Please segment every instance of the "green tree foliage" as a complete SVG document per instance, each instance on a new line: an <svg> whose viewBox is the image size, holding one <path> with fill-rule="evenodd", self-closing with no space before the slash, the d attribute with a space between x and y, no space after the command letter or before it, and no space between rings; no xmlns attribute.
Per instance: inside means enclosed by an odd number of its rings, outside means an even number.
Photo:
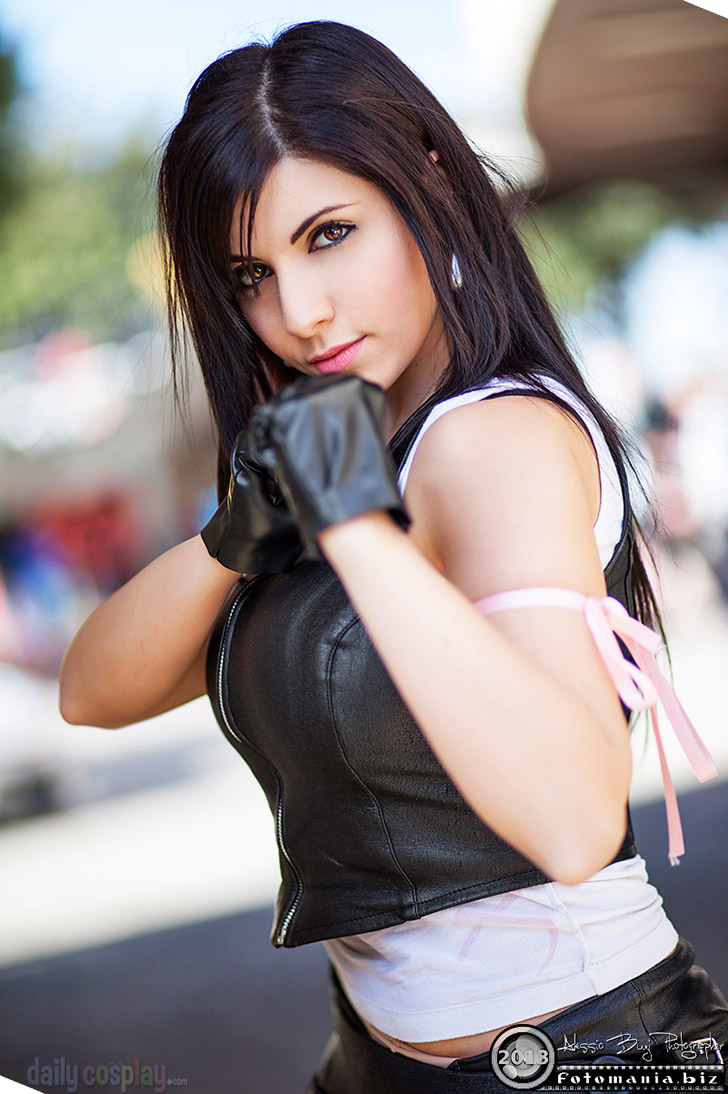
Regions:
<svg viewBox="0 0 728 1094"><path fill-rule="evenodd" d="M639 255L655 232L670 223L699 221L717 216L723 196L720 191L708 193L704 187L692 193L669 191L647 183L631 180L617 180L575 190L535 208L521 227L521 235L530 257L552 301L557 305L578 307L583 305L591 291L600 286L616 285L628 265Z"/></svg>
<svg viewBox="0 0 728 1094"><path fill-rule="evenodd" d="M16 109L21 90L18 75L18 64L16 51L4 42L0 31L0 219L18 195L20 188L21 152Z"/></svg>
<svg viewBox="0 0 728 1094"><path fill-rule="evenodd" d="M95 172L84 172L74 168L68 156L29 164L24 194L5 218L0 237L0 346L37 339L57 327L82 326L99 340L128 336L149 322L149 303L128 281L125 263L134 240L152 228L150 200L155 163L139 140L130 143L113 164Z"/></svg>

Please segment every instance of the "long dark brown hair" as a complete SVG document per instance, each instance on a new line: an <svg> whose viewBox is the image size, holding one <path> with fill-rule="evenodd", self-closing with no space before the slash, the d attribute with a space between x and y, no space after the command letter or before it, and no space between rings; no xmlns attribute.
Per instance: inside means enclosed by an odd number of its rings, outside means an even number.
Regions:
<svg viewBox="0 0 728 1094"><path fill-rule="evenodd" d="M404 220L423 256L448 336L453 357L437 389L392 438L391 451L398 464L433 401L488 383L494 377L514 377L553 396L539 379L543 375L561 382L582 401L596 420L620 469L628 464L640 482L621 429L587 389L518 235L518 222L529 203L494 161L473 149L456 123L421 81L387 47L360 30L334 22L318 21L297 24L279 34L270 45L254 43L221 56L200 75L191 89L182 118L171 133L162 158L158 188L158 215L165 257L175 396L186 336L190 337L202 371L219 438L218 496L228 491L229 456L236 437L262 399L299 373L274 358L242 319L230 257L231 225L242 194L250 244L257 201L270 170L284 155L324 162L365 179L383 191ZM645 624L662 627L659 610L635 537L632 564L632 586L636 614ZM455 291L451 276L452 254L457 255L464 285ZM651 556L649 545L636 518L634 530Z"/></svg>

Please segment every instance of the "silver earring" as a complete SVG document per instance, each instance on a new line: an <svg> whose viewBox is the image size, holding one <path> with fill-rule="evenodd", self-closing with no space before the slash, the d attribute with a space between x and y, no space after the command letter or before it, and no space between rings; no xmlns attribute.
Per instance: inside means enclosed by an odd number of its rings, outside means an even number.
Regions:
<svg viewBox="0 0 728 1094"><path fill-rule="evenodd" d="M456 290L462 289L463 280L458 259L455 253L453 252L451 262L451 281L452 287Z"/></svg>

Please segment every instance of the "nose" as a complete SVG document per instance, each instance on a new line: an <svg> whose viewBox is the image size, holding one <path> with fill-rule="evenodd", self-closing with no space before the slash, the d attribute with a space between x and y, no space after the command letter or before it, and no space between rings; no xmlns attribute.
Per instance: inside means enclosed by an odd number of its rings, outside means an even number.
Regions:
<svg viewBox="0 0 728 1094"><path fill-rule="evenodd" d="M311 338L319 329L333 318L334 310L330 292L324 282L314 271L308 270L305 273L298 269L285 275L278 274L278 291L282 320L287 333L298 338L306 340Z"/></svg>

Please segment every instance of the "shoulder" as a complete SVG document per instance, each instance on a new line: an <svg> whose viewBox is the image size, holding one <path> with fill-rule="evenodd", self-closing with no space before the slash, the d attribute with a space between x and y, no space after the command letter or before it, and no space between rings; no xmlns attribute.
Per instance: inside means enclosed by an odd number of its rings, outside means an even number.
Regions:
<svg viewBox="0 0 728 1094"><path fill-rule="evenodd" d="M422 437L413 466L411 478L413 493L426 489L438 490L447 485L453 472L477 479L484 470L496 466L506 482L513 477L512 467L527 472L528 481L534 482L543 477L552 481L556 472L567 472L569 480L576 475L581 482L596 521L599 505L599 467L593 443L584 426L571 414L543 396L509 395L505 397L491 397L453 408L437 419Z"/></svg>
<svg viewBox="0 0 728 1094"><path fill-rule="evenodd" d="M473 455L496 456L499 452L517 458L521 453L525 459L533 455L537 446L544 455L570 454L579 466L585 452L596 467L596 459L593 446L584 427L574 415L547 398L520 394L493 396L451 408L435 420L420 441L413 470L419 478L437 476L437 470L443 461L465 463Z"/></svg>
<svg viewBox="0 0 728 1094"><path fill-rule="evenodd" d="M419 444L407 486L407 503L424 538L432 541L455 582L459 556L477 554L484 563L479 568L482 579L489 570L496 588L464 590L475 597L517 586L518 570L529 569L519 584L554 584L560 570L556 555L562 555L568 568L574 552L592 554L587 568L602 575L592 529L600 506L599 468L592 442L576 418L548 399L535 396L513 395L488 398L451 409L431 425ZM561 584L574 587L563 572ZM541 568L543 580L537 580Z"/></svg>

